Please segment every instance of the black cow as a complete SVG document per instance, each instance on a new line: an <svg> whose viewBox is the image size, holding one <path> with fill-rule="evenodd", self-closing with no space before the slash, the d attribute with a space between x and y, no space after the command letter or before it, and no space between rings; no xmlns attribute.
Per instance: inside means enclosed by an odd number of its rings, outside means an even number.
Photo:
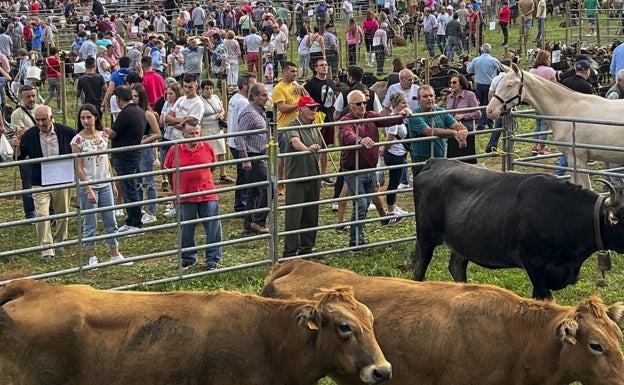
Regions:
<svg viewBox="0 0 624 385"><path fill-rule="evenodd" d="M429 160L420 174L415 178L414 195L416 203L417 249L414 258L413 280L423 280L436 246L445 241L451 250L449 270L455 281L465 281L468 261L493 269L516 267L525 268L533 286L533 297L540 299L551 298L551 290L559 290L577 281L581 265L591 254L602 248L624 253L624 224L619 223L624 216L624 197L616 193L614 187L604 181L612 193L604 201L597 193L546 174L501 173L469 165L458 161L438 158ZM599 224L599 231L595 231L594 222ZM594 208L599 197L601 204Z"/></svg>

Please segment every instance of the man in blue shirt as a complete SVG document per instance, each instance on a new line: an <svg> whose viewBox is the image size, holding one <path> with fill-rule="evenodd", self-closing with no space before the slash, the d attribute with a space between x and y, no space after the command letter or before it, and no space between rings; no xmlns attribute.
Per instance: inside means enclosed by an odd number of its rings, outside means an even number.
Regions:
<svg viewBox="0 0 624 385"><path fill-rule="evenodd" d="M317 7L315 8L316 24L319 29L322 30L323 26L326 24L327 20L328 6L326 5L324 0L320 0L320 1Z"/></svg>
<svg viewBox="0 0 624 385"><path fill-rule="evenodd" d="M476 84L476 95L481 106L485 106L489 103L488 96L489 88L493 80L500 71L500 61L494 57L490 55L492 47L489 43L484 43L481 48L481 55L471 61L467 68L467 74L474 74L474 81ZM482 114L482 115L478 122L477 127L478 130L483 130L486 124L490 130L493 126L493 121L487 118L486 114Z"/></svg>

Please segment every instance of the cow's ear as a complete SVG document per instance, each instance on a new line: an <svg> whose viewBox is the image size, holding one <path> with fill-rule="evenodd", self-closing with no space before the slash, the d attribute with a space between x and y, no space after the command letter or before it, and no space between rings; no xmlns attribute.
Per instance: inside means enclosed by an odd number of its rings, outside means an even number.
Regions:
<svg viewBox="0 0 624 385"><path fill-rule="evenodd" d="M575 345L577 341L576 337L578 328L578 323L574 320L569 318L564 320L557 326L557 330L556 332L559 339L563 342L567 342L573 345Z"/></svg>
<svg viewBox="0 0 624 385"><path fill-rule="evenodd" d="M299 308L296 312L296 317L297 321L300 326L306 327L311 330L319 330L321 323L321 316L319 310L313 306L307 305Z"/></svg>
<svg viewBox="0 0 624 385"><path fill-rule="evenodd" d="M617 325L621 322L624 317L624 303L620 302L617 303L608 307L608 315Z"/></svg>

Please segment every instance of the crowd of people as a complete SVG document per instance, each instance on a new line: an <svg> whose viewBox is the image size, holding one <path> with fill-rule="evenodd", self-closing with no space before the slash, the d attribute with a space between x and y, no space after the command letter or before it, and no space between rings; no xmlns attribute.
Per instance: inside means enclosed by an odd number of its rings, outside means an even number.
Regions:
<svg viewBox="0 0 624 385"><path fill-rule="evenodd" d="M290 156L279 157L277 195L286 195L285 232L283 257L313 253L319 216L319 201L322 186L332 187L338 214L336 230L349 230L349 246L357 249L366 244L364 223L370 209L378 211L381 226L398 224L411 214L398 206L397 191L410 188L408 152L415 163L433 157L469 157L476 154L474 131L498 126L478 110L450 114L445 111L486 105L500 76L500 61L492 55L492 45L480 42L476 30L480 16L480 0L454 6L423 2L422 28L430 57L437 48L451 60L468 44L479 44L480 55L465 65L465 74L450 75L445 100L440 102L432 86L415 84L416 78L401 58L395 58L384 99L362 83L366 66L376 66L377 75L384 75L384 64L392 52L394 5L366 12L362 25L355 23L351 1L343 1L347 52L346 84L341 87L333 80L338 73L338 45L332 4L321 1L313 8L300 2L273 7L246 3L240 6L208 1L204 6L176 7L169 5L125 18L107 15L97 0L88 18L80 18L77 6L69 1L58 2L69 22L75 22L76 38L72 44L71 64L83 63L84 73L76 78L75 91L81 102L75 129L55 122L51 103L55 98L57 110L61 110L60 78L62 62L57 47L22 38L5 52L0 38L0 53L18 60L19 104L9 119L19 159L102 151L109 146L128 150L114 153L110 162L106 155L82 155L77 162L80 183L77 194L81 210L111 207L100 213L106 235L131 236L141 233L144 226L158 222L159 208L153 201L142 205L141 201L157 199L158 191L184 195L181 199L164 207L163 216L182 220L181 248L195 249L195 224L183 223L201 218L207 245L218 245L205 249L205 269L216 270L221 259L222 228L219 216L219 196L214 193L216 182L237 185L231 209L242 213L242 233L268 234L269 193L262 183L268 178L267 152L268 104L275 106L279 151ZM69 210L69 189L22 195L25 218L36 218L65 213ZM65 248L54 245L67 240L67 219L58 219L54 236L49 221L36 222L42 260L48 261ZM34 33L48 43L55 27L42 19L13 16L3 35ZM23 190L51 184L41 179L48 164L20 165ZM36 85L25 74L35 61L44 61L48 95L43 100ZM586 60L578 60L567 86L578 91L589 67ZM548 51L538 53L532 72L552 78ZM223 161L228 157L238 160L235 178L228 176L227 167L178 169ZM120 252L117 236L106 239L111 261L131 266ZM97 213L82 215L84 238L96 235ZM186 270L200 263L198 251L183 251L179 267ZM383 164L391 166L385 195L369 196L382 188L378 167ZM236 90L225 107L215 92L223 81ZM352 146L340 152L339 166L328 169L329 146ZM289 34L297 29L298 65L288 55ZM126 205L124 224L118 227L114 207L118 194ZM169 171L158 183L153 176L131 177L135 174L149 172L160 165ZM100 264L93 241L84 242L91 267ZM346 207L349 195L353 204L350 225L343 225ZM403 139L436 136L437 140L403 143ZM361 42L365 51L363 67L356 58ZM536 133L548 129L544 121L536 121ZM494 134L485 151L496 148L498 139ZM159 142L158 150L133 146ZM248 71L238 73L244 52ZM502 0L501 23L506 17L508 4ZM112 175L130 177L113 184L109 180ZM536 154L548 154L546 146L536 145ZM112 127L104 127L103 119L110 114ZM440 112L427 118L414 114ZM412 175L417 175L422 166L413 166ZM177 141L210 137L208 141ZM204 52L211 59L204 69ZM328 174L343 172L335 181ZM223 139L224 128L233 136ZM353 122L332 126L335 121ZM127 48L126 41L138 41Z"/></svg>

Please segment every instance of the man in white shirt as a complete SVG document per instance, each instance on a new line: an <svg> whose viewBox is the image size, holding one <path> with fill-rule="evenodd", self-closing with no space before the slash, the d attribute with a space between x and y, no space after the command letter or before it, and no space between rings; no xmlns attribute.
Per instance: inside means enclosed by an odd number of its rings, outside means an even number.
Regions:
<svg viewBox="0 0 624 385"><path fill-rule="evenodd" d="M542 38L544 34L545 37L545 31L546 23L545 23L547 12L547 6L545 0L539 0L537 6L536 16L538 29L537 30L537 35L533 42L539 42Z"/></svg>
<svg viewBox="0 0 624 385"><path fill-rule="evenodd" d="M256 75L252 73L244 73L239 76L237 84L239 91L231 97L228 103L228 116L227 120L228 126L228 133L233 133L238 132L238 119L241 111L249 104L248 95L249 88L256 83ZM234 212L240 212L245 210L245 199L246 189L235 190ZM238 186L246 184L245 170L243 170L241 163L237 163L236 167L237 171L236 182L236 186ZM239 159L239 152L236 147L235 141L235 137L229 137L227 141L233 159Z"/></svg>
<svg viewBox="0 0 624 385"><path fill-rule="evenodd" d="M414 83L414 75L410 69L404 69L399 72L399 83L392 84L387 90L386 95L382 103L384 108L382 114L389 115L391 111L390 96L396 92L401 92L405 94L407 98L408 106L412 109L418 108L418 92L419 86Z"/></svg>
<svg viewBox="0 0 624 385"><path fill-rule="evenodd" d="M185 121L190 118L196 119L200 122L204 114L204 104L201 98L197 93L198 86L197 77L193 74L185 74L183 81L184 96L177 99L165 118L165 122L177 129L182 130Z"/></svg>
<svg viewBox="0 0 624 385"><path fill-rule="evenodd" d="M343 10L345 14L345 15L344 19L346 23L350 18L354 17L353 16L353 5L351 1L352 0L344 0L342 7Z"/></svg>
<svg viewBox="0 0 624 385"><path fill-rule="evenodd" d="M273 27L273 33L271 36L271 44L274 48L274 58L275 62L274 69L274 78L277 79L278 77L278 62L281 66L283 72L284 68L284 64L286 61L286 49L287 39L283 32L280 29L276 22Z"/></svg>
<svg viewBox="0 0 624 385"><path fill-rule="evenodd" d="M157 33L164 33L166 29L166 25L169 24L169 23L165 16L159 11L157 11L154 18L152 23L154 24Z"/></svg>

